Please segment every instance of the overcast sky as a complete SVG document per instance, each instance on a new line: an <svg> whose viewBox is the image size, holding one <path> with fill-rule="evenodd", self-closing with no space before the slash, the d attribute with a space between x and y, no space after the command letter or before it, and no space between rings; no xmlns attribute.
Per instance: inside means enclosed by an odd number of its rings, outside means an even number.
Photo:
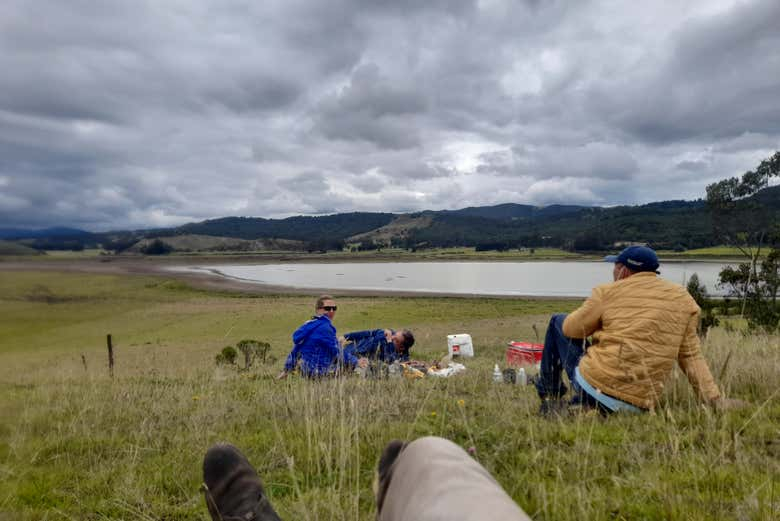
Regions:
<svg viewBox="0 0 780 521"><path fill-rule="evenodd" d="M779 0L625 1L308 0L173 0L121 1L3 0L0 4L0 227L69 225L91 230L166 226L230 215L269 217L354 211L401 212L505 203L611 205L703 197L706 184L745 172L780 148L780 6Z"/></svg>

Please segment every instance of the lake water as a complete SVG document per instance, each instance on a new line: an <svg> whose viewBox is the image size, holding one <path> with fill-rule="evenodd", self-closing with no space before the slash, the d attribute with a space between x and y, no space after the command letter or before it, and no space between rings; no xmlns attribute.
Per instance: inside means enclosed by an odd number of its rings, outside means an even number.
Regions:
<svg viewBox="0 0 780 521"><path fill-rule="evenodd" d="M546 262L415 262L393 263L314 263L239 265L214 265L206 267L182 267L172 268L178 271L208 272L252 283L305 289L387 291L433 293L451 293L469 295L564 296L585 297L590 295L592 287L612 281L612 264L603 262L550 261ZM662 264L660 277L684 285L692 274L696 273L711 295L723 294L716 289L717 276L724 264L705 262L671 262Z"/></svg>

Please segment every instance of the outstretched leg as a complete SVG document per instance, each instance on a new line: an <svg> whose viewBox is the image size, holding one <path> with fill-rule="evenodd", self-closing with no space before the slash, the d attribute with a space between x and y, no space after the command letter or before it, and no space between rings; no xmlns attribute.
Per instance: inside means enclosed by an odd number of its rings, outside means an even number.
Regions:
<svg viewBox="0 0 780 521"><path fill-rule="evenodd" d="M281 521L268 500L258 474L246 458L234 445L224 443L212 446L206 453L203 464L204 489L207 506L213 521Z"/></svg>
<svg viewBox="0 0 780 521"><path fill-rule="evenodd" d="M435 521L447 519L456 519L464 521L483 521L492 519L506 521L530 521L530 519L483 467L460 447L449 440L436 437L424 437L407 444L395 440L386 447L380 459L376 485L378 521Z"/></svg>

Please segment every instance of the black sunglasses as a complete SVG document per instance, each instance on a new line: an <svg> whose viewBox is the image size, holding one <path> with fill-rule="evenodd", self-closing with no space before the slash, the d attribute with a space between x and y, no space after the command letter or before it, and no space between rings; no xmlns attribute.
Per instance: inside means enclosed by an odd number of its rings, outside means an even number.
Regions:
<svg viewBox="0 0 780 521"><path fill-rule="evenodd" d="M337 306L322 306L321 310L322 309L326 311L335 311L337 310Z"/></svg>

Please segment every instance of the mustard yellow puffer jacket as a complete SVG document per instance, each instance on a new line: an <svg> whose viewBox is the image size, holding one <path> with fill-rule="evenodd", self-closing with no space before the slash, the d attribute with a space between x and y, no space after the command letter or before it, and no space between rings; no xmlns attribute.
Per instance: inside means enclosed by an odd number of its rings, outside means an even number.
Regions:
<svg viewBox="0 0 780 521"><path fill-rule="evenodd" d="M570 338L583 338L592 335L594 343L586 352L579 364L580 373L589 384L607 394L645 409L652 408L662 393L665 382L677 362L700 397L708 401L719 397L719 390L702 355L697 331L700 309L684 287L661 279L653 272L641 272L624 279L594 288L591 297L564 320L563 333Z"/></svg>

